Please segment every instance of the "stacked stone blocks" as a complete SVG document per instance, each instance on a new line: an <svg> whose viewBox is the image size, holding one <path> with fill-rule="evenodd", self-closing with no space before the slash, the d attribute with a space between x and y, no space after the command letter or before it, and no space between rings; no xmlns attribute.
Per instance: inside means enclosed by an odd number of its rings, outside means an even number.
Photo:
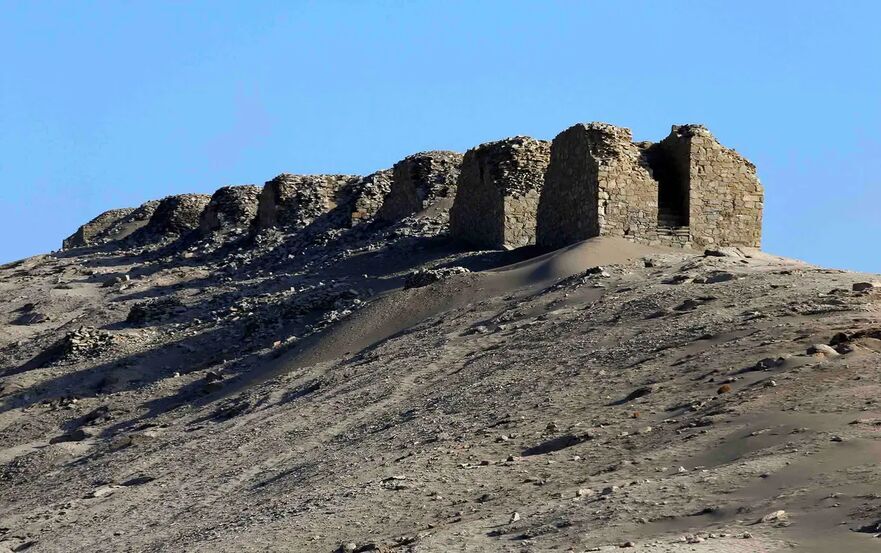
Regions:
<svg viewBox="0 0 881 553"><path fill-rule="evenodd" d="M405 158L394 165L392 171L392 178L390 190L383 200L382 205L377 214L377 218L387 222L394 222L425 209L445 199L450 203L456 193L456 188L463 156L459 153L448 151L431 151L414 154Z"/></svg>
<svg viewBox="0 0 881 553"><path fill-rule="evenodd" d="M536 212L550 154L550 143L523 136L519 136L484 144L465 152L455 200L450 212L450 232L453 237L479 247L491 248L524 246L535 243Z"/></svg>

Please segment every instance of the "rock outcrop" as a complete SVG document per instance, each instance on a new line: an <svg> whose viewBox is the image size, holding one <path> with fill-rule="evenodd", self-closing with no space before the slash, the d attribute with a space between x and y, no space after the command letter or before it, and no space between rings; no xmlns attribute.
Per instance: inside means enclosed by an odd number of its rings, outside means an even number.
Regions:
<svg viewBox="0 0 881 553"><path fill-rule="evenodd" d="M199 230L204 235L216 232L225 232L238 230L243 231L249 228L257 213L258 202L261 190L259 186L249 185L229 186L220 188L212 195L211 199L200 216Z"/></svg>
<svg viewBox="0 0 881 553"><path fill-rule="evenodd" d="M444 200L448 202L440 209L449 209L455 193L463 156L459 153L448 151L429 151L408 156L394 165L391 188L377 214L379 219L389 222L393 222L428 208Z"/></svg>
<svg viewBox="0 0 881 553"><path fill-rule="evenodd" d="M450 213L450 229L453 237L478 247L492 248L524 246L535 243L536 215L545 172L549 160L550 142L523 136L519 136L484 144L470 150L465 154L454 203Z"/></svg>

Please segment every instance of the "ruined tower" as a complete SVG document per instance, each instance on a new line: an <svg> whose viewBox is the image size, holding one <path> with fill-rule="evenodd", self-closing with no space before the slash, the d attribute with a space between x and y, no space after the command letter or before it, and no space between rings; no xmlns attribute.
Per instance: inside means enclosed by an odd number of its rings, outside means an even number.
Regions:
<svg viewBox="0 0 881 553"><path fill-rule="evenodd" d="M455 200L450 213L450 230L453 237L475 246L488 248L517 247L535 243L536 211L550 152L550 143L523 136L519 136L484 144L465 152Z"/></svg>
<svg viewBox="0 0 881 553"><path fill-rule="evenodd" d="M659 143L633 143L630 130L602 123L577 124L559 134L552 142L551 158L539 204L537 243L548 248L557 248L595 236L617 236L648 244L686 247L727 246L758 247L760 243L763 193L752 164L734 151L724 147L704 127L697 125L674 126L670 135Z"/></svg>
<svg viewBox="0 0 881 553"><path fill-rule="evenodd" d="M678 230L680 234L687 229L690 243L695 247L718 246L745 246L756 247L760 246L763 208L763 188L756 175L755 166L738 153L720 144L706 128L700 125L674 125L669 136L660 142L647 147L646 156L659 186L659 206L658 235L662 242Z"/></svg>
<svg viewBox="0 0 881 553"><path fill-rule="evenodd" d="M450 151L432 151L413 154L396 163L392 170L392 179L390 191L386 196L377 214L377 218L389 222L394 222L427 208L437 203L447 202L441 209L448 209L456 192L456 186L462 161L462 154Z"/></svg>
<svg viewBox="0 0 881 553"><path fill-rule="evenodd" d="M552 141L550 159L538 211L537 243L545 247L557 248L595 236L619 236L647 242L655 233L657 214L657 186L643 158L641 150L633 143L630 130L603 123L575 124L560 134Z"/></svg>

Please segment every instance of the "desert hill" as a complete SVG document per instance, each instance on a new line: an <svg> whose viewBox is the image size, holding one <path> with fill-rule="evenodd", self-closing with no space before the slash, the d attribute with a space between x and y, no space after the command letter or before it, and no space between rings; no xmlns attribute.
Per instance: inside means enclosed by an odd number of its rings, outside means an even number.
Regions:
<svg viewBox="0 0 881 553"><path fill-rule="evenodd" d="M881 296L877 276L825 269L744 246L673 247L632 236L601 235L551 250L537 246L477 248L450 235L449 212L466 173L461 154L425 151L372 175L280 175L263 186L225 187L212 196L182 195L102 214L66 240L64 250L0 266L0 551L618 551L677 552L874 551L881 528L880 424ZM553 153L553 146L519 139L484 148L511 175L522 151ZM648 178L636 146L609 157ZM492 234L521 240L535 225L518 218L517 234ZM484 166L465 154L468 175ZM524 180L501 196L517 198Z"/></svg>

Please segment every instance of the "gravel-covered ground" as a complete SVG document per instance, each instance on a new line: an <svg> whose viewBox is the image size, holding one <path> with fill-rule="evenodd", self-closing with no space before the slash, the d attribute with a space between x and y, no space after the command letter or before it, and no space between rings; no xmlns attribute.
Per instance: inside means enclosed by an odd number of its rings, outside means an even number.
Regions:
<svg viewBox="0 0 881 553"><path fill-rule="evenodd" d="M465 252L449 242L436 221L412 219L391 228L363 227L313 236L272 234L144 246L83 248L24 260L0 268L0 551L610 551L625 547L647 552L876 551L881 518L881 405L881 291L852 285L879 277L820 268L754 251L692 252L654 249L601 238L545 255L526 249L504 252ZM403 282L413 270L460 266L470 270L439 271L406 289Z"/></svg>

